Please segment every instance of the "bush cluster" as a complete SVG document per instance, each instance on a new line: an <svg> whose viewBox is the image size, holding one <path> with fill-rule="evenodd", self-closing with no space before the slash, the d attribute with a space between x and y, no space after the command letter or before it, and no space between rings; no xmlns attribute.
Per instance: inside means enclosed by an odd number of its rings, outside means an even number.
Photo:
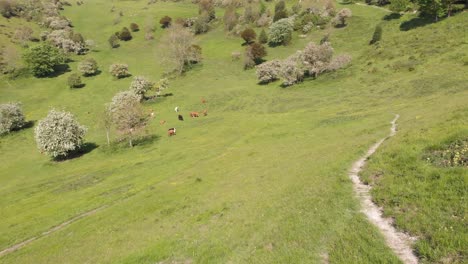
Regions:
<svg viewBox="0 0 468 264"><path fill-rule="evenodd" d="M275 60L258 65L256 73L260 83L266 83L274 81L281 78L283 82L283 86L289 86L302 81L307 76L315 77L324 72L330 71L334 71L343 67L350 63L351 59L350 55L340 55L333 58L333 49L328 41L320 45L310 42L303 50L296 53L283 60Z"/></svg>

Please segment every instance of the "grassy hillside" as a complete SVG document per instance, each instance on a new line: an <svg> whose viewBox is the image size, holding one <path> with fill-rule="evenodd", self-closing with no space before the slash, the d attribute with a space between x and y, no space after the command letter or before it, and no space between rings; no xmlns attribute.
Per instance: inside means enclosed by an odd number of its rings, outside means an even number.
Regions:
<svg viewBox="0 0 468 264"><path fill-rule="evenodd" d="M0 216L0 250L33 237L79 214L103 206L107 206L98 212L0 259L1 263L165 263L191 261L195 263L318 263L326 257L332 263L399 263L378 232L360 212L347 172L353 162L373 143L387 134L393 113L400 113L399 133L378 151L363 176L377 185L374 191L377 202L385 207L385 214L395 218L397 226L419 237L415 249L424 263L461 263L466 261L466 202L468 174L466 168L436 168L422 159L425 148L453 137L466 138L468 90L466 73L468 53L467 14L463 13L440 22L402 31L401 22L416 20L410 15L391 20L383 20L387 12L365 6L347 5L354 13L347 27L332 30L331 41L337 53L349 53L354 57L351 67L287 88L281 88L278 83L258 86L254 70L243 71L242 62L231 60L231 51L243 51L241 38L226 36L221 25L196 38L203 51L203 63L172 82L168 91L174 95L145 103L145 108L155 110L156 118L148 127L151 138L130 149L121 145L105 147L105 131L100 122L100 113L116 92L127 89L132 79L115 80L106 72L110 64L118 62L128 63L132 75L144 75L156 81L162 76L165 67L160 58L165 51L159 41L165 30L157 28L154 41L144 41L144 31L134 33L134 39L112 50L106 42L109 35L134 21L142 27L151 18L156 24L161 16L190 17L197 15L197 7L187 3L159 3L147 6L145 1L114 1L96 0L68 8L62 13L72 20L76 30L97 43L96 50L85 56L76 56L69 67L76 72L77 63L87 57L95 57L103 73L84 79L86 87L70 90L65 83L71 71L54 78L1 79L0 101L22 101L27 119L36 121L44 117L51 107L63 108L75 114L79 122L89 128L86 141L100 146L81 157L61 162L53 162L36 149L32 127L0 138ZM268 59L283 58L302 48L310 41L320 41L325 31L314 30L305 40L295 36L290 46L268 48ZM383 24L383 39L378 47L368 45L375 25ZM208 116L190 120L188 111L209 109ZM180 105L186 121L179 122L173 108ZM119 9L125 13L120 24L112 25ZM169 127L177 127L177 136L168 138L166 132ZM207 106L200 103L200 97L207 98ZM113 4L117 11L109 13ZM167 120L162 127L158 120Z"/></svg>

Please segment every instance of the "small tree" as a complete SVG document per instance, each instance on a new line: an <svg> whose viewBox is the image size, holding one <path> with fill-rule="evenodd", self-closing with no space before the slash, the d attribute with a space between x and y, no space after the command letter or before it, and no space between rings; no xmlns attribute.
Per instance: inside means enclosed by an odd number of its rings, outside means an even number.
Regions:
<svg viewBox="0 0 468 264"><path fill-rule="evenodd" d="M258 35L258 39L259 43L264 44L268 43L268 37L264 29L263 28L259 36Z"/></svg>
<svg viewBox="0 0 468 264"><path fill-rule="evenodd" d="M169 28L168 33L164 37L162 41L164 47L166 51L165 54L164 61L169 64L172 64L173 69L176 73L181 74L189 68L195 63L201 61L201 47L194 45L194 35L188 29L176 24Z"/></svg>
<svg viewBox="0 0 468 264"><path fill-rule="evenodd" d="M292 37L293 27L292 22L288 19L281 19L270 26L269 34L268 36L269 44L273 46L282 44L284 45L288 44Z"/></svg>
<svg viewBox="0 0 468 264"><path fill-rule="evenodd" d="M43 43L36 46L29 48L24 55L24 59L26 63L36 77L43 77L51 74L55 72L55 67L63 63L65 59L62 53L56 48L47 43Z"/></svg>
<svg viewBox="0 0 468 264"><path fill-rule="evenodd" d="M82 146L85 133L86 133L86 128L78 123L75 118L71 113L52 109L44 119L40 120L35 130L35 139L38 147L41 152L45 152L54 158L61 157L65 157Z"/></svg>
<svg viewBox="0 0 468 264"><path fill-rule="evenodd" d="M83 86L80 75L76 74L78 73L72 73L68 78L68 86L71 88L79 88Z"/></svg>
<svg viewBox="0 0 468 264"><path fill-rule="evenodd" d="M131 23L130 25L130 29L132 32L136 32L139 31L139 27L138 24L134 23Z"/></svg>
<svg viewBox="0 0 468 264"><path fill-rule="evenodd" d="M25 118L20 103L6 103L4 104L0 104L0 135L22 128L25 124Z"/></svg>
<svg viewBox="0 0 468 264"><path fill-rule="evenodd" d="M261 63L263 60L263 56L264 58L267 54L265 47L262 44L258 43L254 43L249 46L248 46L246 50L247 56L248 56L257 64Z"/></svg>
<svg viewBox="0 0 468 264"><path fill-rule="evenodd" d="M130 86L130 90L136 95L138 96L140 102L141 101L145 98L146 93L153 88L154 84L154 83L149 81L144 77L140 76L136 76L132 82Z"/></svg>
<svg viewBox="0 0 468 264"><path fill-rule="evenodd" d="M168 16L164 16L164 17L160 19L159 23L160 23L162 28L167 28L171 25L172 19L172 18Z"/></svg>
<svg viewBox="0 0 468 264"><path fill-rule="evenodd" d="M371 45L376 43L380 41L381 40L382 32L382 27L379 25L377 25L374 31L371 41L368 43Z"/></svg>
<svg viewBox="0 0 468 264"><path fill-rule="evenodd" d="M249 44L255 40L256 36L256 35L255 31L251 28L247 28L241 33L241 37L244 39L245 43Z"/></svg>
<svg viewBox="0 0 468 264"><path fill-rule="evenodd" d="M113 123L119 132L128 137L130 147L133 147L133 136L141 132L146 125L147 117L144 112L139 102L139 97L130 91L125 91L117 94L113 97L112 101L109 106L110 115Z"/></svg>
<svg viewBox="0 0 468 264"><path fill-rule="evenodd" d="M130 73L128 69L128 65L126 64L112 64L109 69L110 74L118 79L123 78L130 76Z"/></svg>
<svg viewBox="0 0 468 264"><path fill-rule="evenodd" d="M352 15L352 13L350 9L346 8L342 9L341 9L331 21L333 26L338 27L342 27L346 26L346 19L351 17Z"/></svg>
<svg viewBox="0 0 468 264"><path fill-rule="evenodd" d="M115 48L119 47L119 40L118 35L117 37L114 33L113 36L112 34L108 40L109 45L110 43L111 48Z"/></svg>
<svg viewBox="0 0 468 264"><path fill-rule="evenodd" d="M104 112L102 113L102 117L101 122L102 125L106 131L106 133L107 145L110 146L110 134L113 123L112 118L112 114L110 110L110 105L108 104L106 104Z"/></svg>
<svg viewBox="0 0 468 264"><path fill-rule="evenodd" d="M119 36L119 39L124 41L128 41L132 39L132 37L131 33L127 27L124 27L120 32L118 38Z"/></svg>

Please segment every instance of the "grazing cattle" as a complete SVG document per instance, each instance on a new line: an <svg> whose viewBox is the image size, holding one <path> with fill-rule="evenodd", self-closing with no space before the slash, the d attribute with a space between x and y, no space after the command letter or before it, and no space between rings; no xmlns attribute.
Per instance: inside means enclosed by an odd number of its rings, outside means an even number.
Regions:
<svg viewBox="0 0 468 264"><path fill-rule="evenodd" d="M183 116L179 114L178 116L178 120L183 121L184 121L184 120Z"/></svg>
<svg viewBox="0 0 468 264"><path fill-rule="evenodd" d="M190 117L193 117L191 118L195 117L199 117L199 113L197 112L190 112Z"/></svg>
<svg viewBox="0 0 468 264"><path fill-rule="evenodd" d="M164 120L160 120L159 124L160 122L160 125L163 125L167 122Z"/></svg>
<svg viewBox="0 0 468 264"><path fill-rule="evenodd" d="M202 114L205 116L207 116L207 109L203 110Z"/></svg>
<svg viewBox="0 0 468 264"><path fill-rule="evenodd" d="M202 98L201 99L201 103L204 104L206 103L206 99Z"/></svg>
<svg viewBox="0 0 468 264"><path fill-rule="evenodd" d="M155 115L154 110L151 110L150 117L153 118L154 118Z"/></svg>
<svg viewBox="0 0 468 264"><path fill-rule="evenodd" d="M171 128L169 129L168 130L168 136L171 136L176 135L176 129L175 128Z"/></svg>
<svg viewBox="0 0 468 264"><path fill-rule="evenodd" d="M177 105L174 110L176 111L174 112L179 112L179 107Z"/></svg>

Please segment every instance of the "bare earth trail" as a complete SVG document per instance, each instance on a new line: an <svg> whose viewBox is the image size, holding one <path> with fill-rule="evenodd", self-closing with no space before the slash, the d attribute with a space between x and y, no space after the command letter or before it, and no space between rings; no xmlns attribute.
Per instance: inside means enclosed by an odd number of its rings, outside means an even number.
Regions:
<svg viewBox="0 0 468 264"><path fill-rule="evenodd" d="M380 146L384 141L396 134L396 122L400 115L396 115L392 122L391 130L388 136L382 139L369 148L366 154L354 163L349 173L349 176L353 183L354 190L359 198L362 206L361 211L368 217L369 221L379 228L379 229L384 236L386 243L400 259L405 264L418 264L418 259L414 254L410 244L416 239L404 233L397 231L393 225L391 220L387 219L382 216L382 210L372 201L370 193L371 186L363 184L358 175L361 171L367 160Z"/></svg>
<svg viewBox="0 0 468 264"><path fill-rule="evenodd" d="M107 207L108 206L104 206L97 208L87 212L83 213L72 218L67 221L60 224L50 229L35 237L33 237L20 243L16 244L5 249L1 251L0 252L0 257L1 257L8 254L20 249L36 240L49 235L66 227L67 226L80 219L94 214L103 209Z"/></svg>

